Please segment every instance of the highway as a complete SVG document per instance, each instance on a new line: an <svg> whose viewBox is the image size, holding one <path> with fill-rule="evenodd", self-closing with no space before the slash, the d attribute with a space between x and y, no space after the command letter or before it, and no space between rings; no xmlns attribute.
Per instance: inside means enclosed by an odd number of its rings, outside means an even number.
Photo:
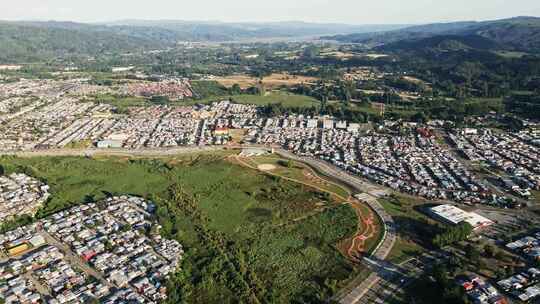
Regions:
<svg viewBox="0 0 540 304"><path fill-rule="evenodd" d="M377 200L377 196L384 191L382 187L372 184L350 174L339 168L321 160L312 158L300 157L283 149L250 145L244 146L229 146L225 147L217 146L165 148L159 149L140 149L136 150L126 149L67 149L45 150L0 152L0 155L8 155L22 157L51 156L77 156L88 157L101 155L110 156L134 156L138 157L167 156L204 152L219 151L226 149L254 148L270 150L283 157L305 163L320 173L346 184L354 190L357 198L368 205L377 215L383 224L384 232L382 240L371 254L370 258L375 261L382 261L378 264L371 263L370 267L374 270L367 279L363 280L359 285L348 288L347 292L338 294L334 300L342 304L365 303L384 303L385 296L394 292L399 292L401 285L396 282L407 282L404 278L409 276L409 271L398 270L403 268L386 263L382 263L389 255L396 241L396 229L393 219L384 209ZM394 271L388 271L391 267ZM384 291L381 296L381 289Z"/></svg>
<svg viewBox="0 0 540 304"><path fill-rule="evenodd" d="M48 149L40 150L18 151L0 151L0 156L34 157L47 156L79 156L84 157L89 156L97 156L101 155L108 156L137 156L141 157L162 156L172 156L182 154L198 153L203 152L220 151L224 150L224 147L218 146L204 146L200 147L196 146L188 146L184 147L152 149L136 149L138 150L119 148L121 149L99 149L95 148L81 149Z"/></svg>
<svg viewBox="0 0 540 304"><path fill-rule="evenodd" d="M274 152L283 157L306 163L323 174L338 180L354 189L357 193L362 195L356 195L356 197L367 204L377 215L381 220L383 224L384 232L382 240L376 248L371 254L368 264L373 271L369 276L358 285L348 289L345 294L340 293L331 301L336 301L342 304L365 303L385 303L386 298L400 291L403 286L399 286L394 282L406 282L404 277L412 273L398 266L393 265L384 261L390 253L396 241L396 228L393 219L384 209L377 200L376 196L382 188L364 181L357 177L351 175L339 168L320 160L311 158L299 157L287 151L276 149Z"/></svg>
<svg viewBox="0 0 540 304"><path fill-rule="evenodd" d="M405 288L440 260L448 258L448 254L444 252L427 252L418 257L406 261L398 265L385 261L392 249L397 238L395 223L392 218L384 209L377 200L377 196L383 188L365 181L321 160L299 157L287 151L277 149L273 152L285 157L306 163L322 173L338 180L348 185L361 194L356 197L370 206L383 222L385 231L383 239L369 257L364 258L364 262L373 272L364 280L355 286L347 288L345 293L339 293L330 301L342 304L357 304L388 303L392 298L405 294Z"/></svg>
<svg viewBox="0 0 540 304"><path fill-rule="evenodd" d="M435 265L439 261L448 257L447 253L441 252L427 252L418 257L406 261L398 265L394 265L386 262L367 262L374 271L373 275L379 277L375 283L368 287L366 291L360 299L351 303L363 304L380 303L389 303L392 299L405 293L405 288L424 273L424 271Z"/></svg>

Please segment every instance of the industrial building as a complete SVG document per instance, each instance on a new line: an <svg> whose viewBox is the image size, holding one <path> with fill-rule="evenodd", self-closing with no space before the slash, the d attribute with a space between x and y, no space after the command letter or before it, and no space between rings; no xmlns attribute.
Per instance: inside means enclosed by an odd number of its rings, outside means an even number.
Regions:
<svg viewBox="0 0 540 304"><path fill-rule="evenodd" d="M494 222L476 213L472 212L468 212L451 205L441 205L434 207L430 208L430 212L434 218L443 222L453 225L457 225L463 222L469 223L473 228L475 230L487 227L493 224Z"/></svg>

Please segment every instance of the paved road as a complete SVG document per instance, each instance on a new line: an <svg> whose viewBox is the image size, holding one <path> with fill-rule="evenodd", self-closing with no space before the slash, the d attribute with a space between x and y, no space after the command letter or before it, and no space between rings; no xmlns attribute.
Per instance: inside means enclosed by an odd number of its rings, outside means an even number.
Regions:
<svg viewBox="0 0 540 304"><path fill-rule="evenodd" d="M188 147L166 148L157 148L139 149L135 150L122 148L118 149L97 149L93 148L85 149L52 149L40 150L18 151L0 151L0 156L36 157L43 156L85 156L108 155L112 156L116 155L125 156L123 155L138 156L171 156L181 154L186 154L202 152L219 151L224 150L224 147L220 146L204 146L200 147L196 146L186 146Z"/></svg>
<svg viewBox="0 0 540 304"><path fill-rule="evenodd" d="M324 174L337 179L347 184L357 191L364 194L355 196L369 205L381 219L384 224L385 232L383 240L369 257L364 259L364 264L374 271L368 277L355 287L348 289L346 294L338 294L333 300L343 304L358 304L387 303L396 296L403 295L407 286L422 275L424 271L440 260L447 257L447 253L437 252L427 252L420 256L396 265L385 261L392 249L397 237L395 224L392 218L384 209L377 200L376 196L383 188L351 175L341 169L320 160L299 157L286 151L276 150L275 152L283 156L305 162Z"/></svg>
<svg viewBox="0 0 540 304"><path fill-rule="evenodd" d="M360 299L352 303L362 304L383 303L388 303L393 299L405 294L405 288L415 280L421 276L425 270L431 267L441 260L448 257L447 253L439 252L428 252L416 258L410 259L398 265L394 265L383 261L368 261L375 274L379 277L377 281L371 285Z"/></svg>
<svg viewBox="0 0 540 304"><path fill-rule="evenodd" d="M69 246L63 243L50 234L44 230L38 230L39 234L45 239L47 243L54 246L59 248L64 254L64 258L70 263L68 264L74 265L86 273L94 277L98 280L104 285L113 290L121 287L115 285L107 280L105 278L103 274L90 266L79 256L72 251ZM155 303L145 295L140 293L130 284L125 287L130 288L133 293L139 294L147 300L148 300L148 303Z"/></svg>
<svg viewBox="0 0 540 304"><path fill-rule="evenodd" d="M375 290L389 290L382 288L388 283L390 278L396 277L399 272L397 267L388 263L381 262L387 258L395 243L397 236L394 222L392 218L379 203L374 195L370 195L370 193L377 194L382 188L364 181L357 177L351 175L339 168L320 160L296 156L290 152L279 149L274 151L280 155L288 158L306 163L313 167L325 175L332 177L348 185L359 193L365 194L355 196L370 206L382 221L384 230L383 239L372 253L371 258L375 260L380 261L379 266L373 267L374 271L364 280L358 285L351 288L344 294L338 294L333 300L337 301L342 304L364 303L376 303L378 302L371 302L369 292ZM392 272L392 268L397 270ZM367 302L363 299L369 299ZM395 271L396 275L392 275Z"/></svg>
<svg viewBox="0 0 540 304"><path fill-rule="evenodd" d="M343 183L348 185L359 194L364 193L361 200L369 205L381 219L384 227L384 232L383 239L372 253L371 257L381 261L385 260L389 254L396 240L395 226L391 216L387 214L382 206L378 202L376 197L380 192L382 188L351 175L339 168L321 160L303 157L298 156L282 149L271 149L279 155L308 164L316 170ZM168 156L200 152L224 150L224 147L218 146L207 146L203 147L187 147L152 149L141 149L137 150L123 149L82 149L78 150L74 149L43 150L31 151L0 152L0 155L10 155L22 157L49 156L84 156L107 155L153 156ZM368 278L337 299L342 304L362 303L363 297L374 288L378 288L382 279L388 276L386 270L381 270L384 268L379 268L368 277ZM248 146L230 146L226 148L262 148L270 150L270 148L250 145ZM104 279L97 273L91 273L101 280ZM84 269L90 272L90 269Z"/></svg>
<svg viewBox="0 0 540 304"><path fill-rule="evenodd" d="M81 257L77 255L65 244L59 241L54 237L44 230L40 230L39 233L46 241L47 243L56 247L60 249L64 254L65 259L68 260L71 265L76 265L80 269L99 280L101 283L110 288L115 287L103 277L103 275L83 261Z"/></svg>

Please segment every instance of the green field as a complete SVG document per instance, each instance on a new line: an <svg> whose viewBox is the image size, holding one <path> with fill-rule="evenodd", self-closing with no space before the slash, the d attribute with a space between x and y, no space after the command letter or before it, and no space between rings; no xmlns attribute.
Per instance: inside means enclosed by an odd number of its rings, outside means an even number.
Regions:
<svg viewBox="0 0 540 304"><path fill-rule="evenodd" d="M435 223L423 213L418 210L426 201L396 194L391 197L379 200L381 204L385 209L393 218L398 228L398 238L389 256L389 260L397 264L417 255L429 247L430 237L432 233L432 228Z"/></svg>
<svg viewBox="0 0 540 304"><path fill-rule="evenodd" d="M170 159L155 160L103 157L95 159L73 157L33 158L0 157L0 163L7 172L24 172L45 181L51 186L52 197L37 215L45 216L79 203L97 200L111 194L132 194L146 197L158 203L157 219L162 226L162 234L179 240L187 248L181 271L171 278L169 303L212 303L216 302L235 303L261 303L322 302L358 273L334 246L341 240L355 233L357 221L354 211L347 205L340 205L323 193L304 186L239 166L224 158L223 154L193 154Z"/></svg>
<svg viewBox="0 0 540 304"><path fill-rule="evenodd" d="M406 117L408 118L413 116L418 113L419 109L412 104L409 106L401 106L389 104L385 106L385 110L384 114L386 118L386 116L397 115L400 117ZM348 105L348 109L354 112L357 112L369 115L375 117L380 116L380 110L374 108L370 105L352 103Z"/></svg>
<svg viewBox="0 0 540 304"><path fill-rule="evenodd" d="M201 99L193 99L182 101L169 102L173 105L183 105L208 104L224 100L232 100L237 103L244 104L253 104L259 106L263 106L271 104L281 104L285 107L305 108L316 107L321 104L317 100L311 97L283 92L272 92L265 96L244 94L240 95L234 95L214 96ZM154 104L147 99L142 97L124 97L109 95L99 95L91 98L91 100L100 103L109 104L116 107L120 112L124 112L130 107L150 106Z"/></svg>
<svg viewBox="0 0 540 304"><path fill-rule="evenodd" d="M266 164L274 165L276 169L271 171L271 173L303 182L336 194L344 198L348 198L350 195L350 190L343 186L332 182L315 178L310 179L305 174L305 172L310 172L313 177L316 173L304 164L292 161L286 160L276 156L259 156L250 158L246 161L255 166Z"/></svg>
<svg viewBox="0 0 540 304"><path fill-rule="evenodd" d="M113 106L117 108L121 112L125 112L130 107L135 107L148 106L153 105L146 98L140 97L122 97L110 95L99 95L92 98L94 102L108 104Z"/></svg>
<svg viewBox="0 0 540 304"><path fill-rule="evenodd" d="M281 103L284 107L290 107L305 108L316 107L320 105L320 102L314 98L308 96L300 95L284 92L272 92L265 96L255 95L249 95L245 94L241 95L224 96L210 97L198 100L185 101L188 104L198 104L196 103L206 104L218 101L230 99L237 103L244 104L252 104L260 106L263 106L271 104L277 104Z"/></svg>
<svg viewBox="0 0 540 304"><path fill-rule="evenodd" d="M51 186L53 196L40 211L39 215L46 215L71 206L89 199L92 197L97 200L105 197L107 193L116 194L131 194L148 197L153 194L165 193L167 189L167 177L161 174L149 164L125 161L121 159L110 159L101 161L84 158L30 158L26 159L2 157L0 163L7 172L24 172L43 180Z"/></svg>
<svg viewBox="0 0 540 304"><path fill-rule="evenodd" d="M246 169L228 162L208 161L204 160L197 160L204 165L190 166L188 170L172 170L173 179L183 187L189 190L190 194L198 198L198 207L209 217L209 227L235 237L242 236L248 237L253 233L249 229L257 229L261 223L281 224L299 217L316 209L323 205L334 204L324 194L311 188L262 174L254 170Z"/></svg>
<svg viewBox="0 0 540 304"><path fill-rule="evenodd" d="M479 105L487 108L491 110L497 111L499 112L504 110L503 99L501 98L483 98L477 97L479 98L471 98L466 100L465 104L468 105Z"/></svg>

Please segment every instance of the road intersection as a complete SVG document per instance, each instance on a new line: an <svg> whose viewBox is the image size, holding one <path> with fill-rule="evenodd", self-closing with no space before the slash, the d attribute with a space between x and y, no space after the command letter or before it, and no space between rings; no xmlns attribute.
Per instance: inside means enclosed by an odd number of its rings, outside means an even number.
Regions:
<svg viewBox="0 0 540 304"><path fill-rule="evenodd" d="M421 257L407 261L400 265L393 265L385 261L392 249L397 239L395 223L392 218L384 209L377 199L387 191L378 186L365 181L348 173L342 169L319 159L300 157L283 149L255 146L259 149L266 149L284 157L304 163L324 175L339 181L351 187L356 193L355 198L369 206L381 220L384 230L383 237L377 246L371 253L369 260L364 259L363 263L373 270L371 274L357 285L347 290L345 294L341 293L331 300L344 304L367 303L383 303L393 295L401 292L404 287L421 273L424 266L423 259L429 257ZM170 156L201 152L222 151L225 147L183 147L170 149L143 149L139 150L123 149L112 149L108 150L98 149L85 149L77 150L71 149L49 150L42 150L23 152L2 152L0 155L10 155L22 157L45 156L79 156L88 157L102 155L116 155L141 157L158 156ZM254 148L253 144L248 146L231 146L226 148L233 149Z"/></svg>

